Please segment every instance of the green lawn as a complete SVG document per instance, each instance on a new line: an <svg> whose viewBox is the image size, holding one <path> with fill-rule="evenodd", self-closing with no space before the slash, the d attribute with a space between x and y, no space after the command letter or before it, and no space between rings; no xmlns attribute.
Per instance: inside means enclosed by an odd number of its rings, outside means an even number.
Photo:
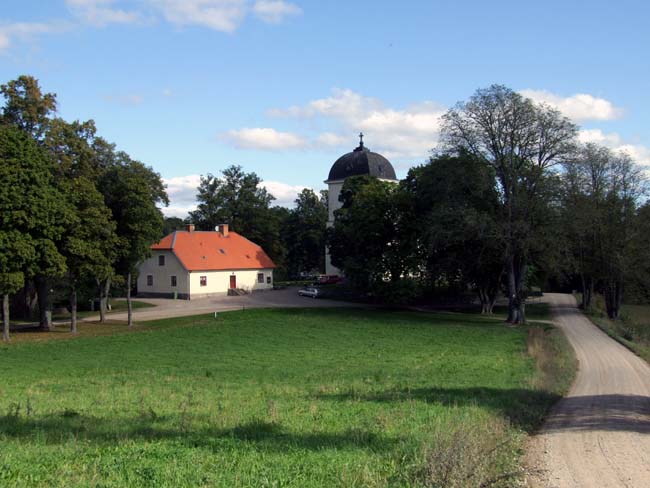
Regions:
<svg viewBox="0 0 650 488"><path fill-rule="evenodd" d="M523 440L571 378L572 361L553 363L567 366L561 371L538 368L526 350L540 357L543 348L561 356L569 353L562 336L551 330L504 327L502 320L464 314L432 314L342 309L278 309L223 313L216 319L210 316L180 318L143 323L134 332L57 341L21 342L0 346L3 381L0 385L0 486L272 486L276 487L393 486L486 486L508 486L515 482ZM550 373L561 381L544 381Z"/></svg>

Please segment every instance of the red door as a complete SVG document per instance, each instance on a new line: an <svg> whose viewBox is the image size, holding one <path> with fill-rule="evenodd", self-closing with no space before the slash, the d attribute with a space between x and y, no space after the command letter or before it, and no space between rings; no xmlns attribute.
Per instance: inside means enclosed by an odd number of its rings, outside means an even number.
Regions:
<svg viewBox="0 0 650 488"><path fill-rule="evenodd" d="M230 278L230 289L234 289L237 288L236 281L236 277L235 275L231 275Z"/></svg>

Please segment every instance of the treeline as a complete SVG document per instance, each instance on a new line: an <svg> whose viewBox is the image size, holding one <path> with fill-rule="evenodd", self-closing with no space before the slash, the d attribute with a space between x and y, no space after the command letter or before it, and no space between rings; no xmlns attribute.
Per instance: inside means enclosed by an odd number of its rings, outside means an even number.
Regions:
<svg viewBox="0 0 650 488"><path fill-rule="evenodd" d="M189 214L188 218L183 220L176 218L166 219L167 224L166 231L180 229L187 223L194 223L199 230L212 230L221 223L229 223L232 229L262 247L278 266L275 272L276 280L298 277L302 273L318 273L324 270L325 245L327 213L327 191L321 191L319 195L310 189L305 189L297 196L292 209L272 204L275 199L261 184L261 179L253 172L247 173L239 166L234 165L224 169L219 178L211 174L202 177L197 191L197 209Z"/></svg>
<svg viewBox="0 0 650 488"><path fill-rule="evenodd" d="M23 76L0 86L0 92L4 98L0 119L0 292L3 298L3 340L9 340L10 296L20 293L22 302L30 309L37 304L41 328L52 327L48 315L53 291L67 295L71 312L71 330L76 333L78 296L100 297L100 320L104 320L108 294L112 284L122 285L127 292L129 325L132 325L130 291L137 263L149 254L150 245L162 236L163 216L158 206L168 204L168 198L159 174L100 137L92 120L67 122L56 115L57 103L55 94L42 92L37 80L29 76Z"/></svg>
<svg viewBox="0 0 650 488"><path fill-rule="evenodd" d="M647 298L650 294L650 205L644 203L645 181L642 171L629 156L594 144L578 144L577 126L549 106L538 104L505 87L496 85L476 92L469 100L458 104L444 116L439 150L428 163L410 170L405 180L397 184L366 177L347 178L341 193L342 208L336 212L336 221L329 238L333 264L341 269L356 288L373 293L385 301L404 302L445 289L456 296L472 289L480 297L483 313L491 313L498 294L503 291L509 300L509 323L525 322L525 299L533 285L542 285L549 279L583 290L583 306L589 309L594 292L604 294L609 318L617 318L625 290Z"/></svg>

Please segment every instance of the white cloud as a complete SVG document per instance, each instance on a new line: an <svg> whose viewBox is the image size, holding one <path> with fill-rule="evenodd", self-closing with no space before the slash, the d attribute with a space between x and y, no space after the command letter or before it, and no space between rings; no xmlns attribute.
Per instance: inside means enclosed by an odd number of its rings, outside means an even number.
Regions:
<svg viewBox="0 0 650 488"><path fill-rule="evenodd" d="M254 3L253 10L254 14L263 21L269 23L281 23L287 16L298 15L302 13L302 9L296 5L280 0L259 0Z"/></svg>
<svg viewBox="0 0 650 488"><path fill-rule="evenodd" d="M186 217L188 212L196 209L196 201L197 189L200 183L200 175L194 174L190 175L169 178L163 178L163 182L167 185L167 191L170 201L170 205L162 210L166 216Z"/></svg>
<svg viewBox="0 0 650 488"><path fill-rule="evenodd" d="M615 151L625 152L631 156L637 163L646 165L650 163L650 148L640 144L633 144L624 140L618 133L605 133L599 129L584 129L579 131L578 136L578 140L583 143L593 142L610 148Z"/></svg>
<svg viewBox="0 0 650 488"><path fill-rule="evenodd" d="M140 17L140 13L136 11L129 11L118 8L114 8L115 0L66 0L66 4L73 15L80 19L84 23L99 26L103 26L113 23L131 23L137 21Z"/></svg>
<svg viewBox="0 0 650 488"><path fill-rule="evenodd" d="M437 143L440 126L440 117L446 112L446 108L432 102L426 101L400 109L387 107L379 99L367 97L348 89L334 89L330 97L314 100L302 106L293 106L286 109L274 109L269 111L269 115L279 117L308 118L327 118L338 126L337 132L326 132L315 137L316 143L338 145L345 141L351 144L356 143L356 134L360 131L364 132L368 146L390 158L425 159L429 152Z"/></svg>
<svg viewBox="0 0 650 488"><path fill-rule="evenodd" d="M12 43L15 38L22 40L27 40L32 39L42 34L57 33L70 29L70 24L66 22L55 21L38 23L26 22L19 22L0 24L0 51L7 49Z"/></svg>
<svg viewBox="0 0 650 488"><path fill-rule="evenodd" d="M245 17L247 10L247 4L245 0L151 0L151 4L161 11L166 20L178 26L193 25L198 25L222 32L232 32L237 29Z"/></svg>
<svg viewBox="0 0 650 488"><path fill-rule="evenodd" d="M218 137L222 140L229 142L238 148L277 151L302 148L306 146L306 141L301 137L293 133L287 132L281 132L271 128L243 128L239 130L232 130L222 134Z"/></svg>
<svg viewBox="0 0 650 488"><path fill-rule="evenodd" d="M521 94L537 102L543 102L557 109L566 116L575 121L598 120L612 120L620 118L623 114L623 110L617 107L611 102L605 99L596 97L589 94L578 94L568 97L563 97L544 90L532 90L529 89L520 91Z"/></svg>
<svg viewBox="0 0 650 488"><path fill-rule="evenodd" d="M327 146L331 147L334 146L342 146L348 144L350 144L351 138L338 134L330 132L326 132L319 134L316 138L316 145Z"/></svg>
<svg viewBox="0 0 650 488"><path fill-rule="evenodd" d="M261 181L261 186L265 187L269 193L273 195L276 199L273 203L273 205L278 205L288 207L293 207L295 199L302 190L309 187L302 185L290 185L282 182L272 181Z"/></svg>
<svg viewBox="0 0 650 488"><path fill-rule="evenodd" d="M166 216L174 216L183 218L187 217L188 213L196 209L197 203L196 201L197 189L200 183L201 176L197 174L191 174L191 175L163 178L163 182L167 185L167 191L170 201L170 206L161 209ZM288 207L292 207L297 196L303 189L308 187L304 185L291 185L286 183L275 181L263 181L260 186L265 187L276 199L272 204Z"/></svg>

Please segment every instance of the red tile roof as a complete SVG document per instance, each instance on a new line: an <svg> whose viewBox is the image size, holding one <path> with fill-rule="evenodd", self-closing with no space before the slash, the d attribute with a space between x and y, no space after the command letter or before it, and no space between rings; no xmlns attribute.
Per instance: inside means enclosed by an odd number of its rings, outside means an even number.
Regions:
<svg viewBox="0 0 650 488"><path fill-rule="evenodd" d="M221 232L211 231L176 231L164 237L159 243L151 245L151 250L171 250L178 258L188 271L197 271L275 268L275 265L262 248L235 232L231 231L224 237Z"/></svg>

